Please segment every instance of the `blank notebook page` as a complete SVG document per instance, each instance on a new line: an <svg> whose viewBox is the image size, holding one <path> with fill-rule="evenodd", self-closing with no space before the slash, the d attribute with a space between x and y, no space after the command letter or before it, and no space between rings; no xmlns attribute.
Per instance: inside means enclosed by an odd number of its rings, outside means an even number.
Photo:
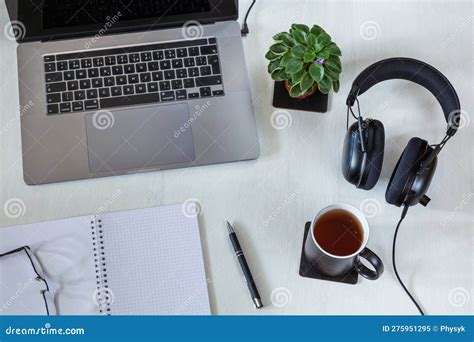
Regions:
<svg viewBox="0 0 474 342"><path fill-rule="evenodd" d="M111 213L97 215L95 223L97 227L101 226L103 237L97 241L105 260L99 260L102 274L101 285L107 287L109 315L209 315L210 311L207 284L202 253L198 222L196 215L189 215L187 210L183 210L182 205L171 205L162 207Z"/></svg>

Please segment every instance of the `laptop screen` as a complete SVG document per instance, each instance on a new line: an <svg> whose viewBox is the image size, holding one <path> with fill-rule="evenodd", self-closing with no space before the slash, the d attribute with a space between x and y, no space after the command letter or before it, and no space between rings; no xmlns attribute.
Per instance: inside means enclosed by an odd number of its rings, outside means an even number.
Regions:
<svg viewBox="0 0 474 342"><path fill-rule="evenodd" d="M194 20L204 23L226 20L237 20L236 0L5 0L12 22L10 35L20 41L45 40L52 38L65 38L96 35L99 31L103 34L160 28L174 26L179 26L189 21Z"/></svg>

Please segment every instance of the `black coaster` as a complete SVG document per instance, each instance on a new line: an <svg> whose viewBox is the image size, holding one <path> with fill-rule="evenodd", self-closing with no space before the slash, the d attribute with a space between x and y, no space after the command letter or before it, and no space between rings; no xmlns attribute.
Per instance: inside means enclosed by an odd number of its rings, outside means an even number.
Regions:
<svg viewBox="0 0 474 342"><path fill-rule="evenodd" d="M358 279L358 272L354 269L348 274L343 276L333 277L324 275L318 272L316 268L311 262L307 261L304 252L304 248L305 242L312 222L307 222L305 225L304 237L303 242L301 257L299 272L300 276L310 278L331 281L353 285L357 283Z"/></svg>
<svg viewBox="0 0 474 342"><path fill-rule="evenodd" d="M275 82L274 89L273 102L273 106L277 108L292 109L297 110L317 112L323 113L327 112L328 106L328 99L329 95L323 94L318 91L314 95L309 97L305 99L298 99L290 97L286 89L283 81Z"/></svg>

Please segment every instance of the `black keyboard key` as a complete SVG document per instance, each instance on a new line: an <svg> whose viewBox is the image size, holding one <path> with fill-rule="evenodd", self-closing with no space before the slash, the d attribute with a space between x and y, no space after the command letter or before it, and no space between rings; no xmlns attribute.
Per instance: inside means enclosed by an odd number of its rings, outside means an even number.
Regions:
<svg viewBox="0 0 474 342"><path fill-rule="evenodd" d="M200 72L201 76L207 76L212 74L212 72L211 67L207 66L202 66L204 67L200 67Z"/></svg>
<svg viewBox="0 0 474 342"><path fill-rule="evenodd" d="M139 63L137 64L136 65L136 69L138 73L147 71L147 64L145 63Z"/></svg>
<svg viewBox="0 0 474 342"><path fill-rule="evenodd" d="M158 91L158 83L156 82L152 82L147 84L147 91L150 92L154 92Z"/></svg>
<svg viewBox="0 0 474 342"><path fill-rule="evenodd" d="M207 97L212 96L211 89L210 87L202 87L204 88L200 88L200 96L203 97Z"/></svg>
<svg viewBox="0 0 474 342"><path fill-rule="evenodd" d="M124 72L127 74L135 73L135 66L132 64L128 64L124 66Z"/></svg>
<svg viewBox="0 0 474 342"><path fill-rule="evenodd" d="M171 69L171 64L169 60L164 60L160 62L160 69L163 70Z"/></svg>
<svg viewBox="0 0 474 342"><path fill-rule="evenodd" d="M220 96L224 95L224 91L222 90L216 90L212 92L212 95L215 96Z"/></svg>
<svg viewBox="0 0 474 342"><path fill-rule="evenodd" d="M123 74L123 66L119 65L115 65L117 66L112 66L112 74L115 75L119 75Z"/></svg>
<svg viewBox="0 0 474 342"><path fill-rule="evenodd" d="M78 60L73 60L69 61L69 69L72 70L79 69L80 67L80 61Z"/></svg>
<svg viewBox="0 0 474 342"><path fill-rule="evenodd" d="M119 85L123 85L127 84L127 77L124 75L119 75L121 76L116 76L116 84Z"/></svg>
<svg viewBox="0 0 474 342"><path fill-rule="evenodd" d="M168 80L176 78L175 71L173 70L168 70L164 72L164 76L166 80Z"/></svg>
<svg viewBox="0 0 474 342"><path fill-rule="evenodd" d="M185 79L183 82L185 88L194 88L195 86L195 84L194 79Z"/></svg>
<svg viewBox="0 0 474 342"><path fill-rule="evenodd" d="M215 45L209 45L207 46L201 46L200 51L201 51L201 55L204 55L217 54L217 46Z"/></svg>
<svg viewBox="0 0 474 342"><path fill-rule="evenodd" d="M127 55L118 55L116 59L118 64L124 64L128 63L128 59Z"/></svg>
<svg viewBox="0 0 474 342"><path fill-rule="evenodd" d="M171 85L169 81L161 81L160 83L159 81L160 90L162 91L166 91L171 89Z"/></svg>
<svg viewBox="0 0 474 342"><path fill-rule="evenodd" d="M222 81L221 76L209 76L207 77L202 77L196 78L196 83L197 87L209 86L216 85L221 85L222 83Z"/></svg>
<svg viewBox="0 0 474 342"><path fill-rule="evenodd" d="M104 66L104 59L101 57L97 57L93 58L93 65L96 67L100 67Z"/></svg>
<svg viewBox="0 0 474 342"><path fill-rule="evenodd" d="M114 56L106 56L105 59L105 65L109 66L117 64L116 63L116 57Z"/></svg>
<svg viewBox="0 0 474 342"><path fill-rule="evenodd" d="M207 65L207 58L204 56L199 56L201 57L196 57L196 62L197 66L200 66Z"/></svg>
<svg viewBox="0 0 474 342"><path fill-rule="evenodd" d="M192 47L188 48L189 57L190 56L199 56L200 53L199 48L200 47Z"/></svg>
<svg viewBox="0 0 474 342"><path fill-rule="evenodd" d="M92 87L97 88L103 87L103 80L100 78L95 78L93 79L92 80Z"/></svg>
<svg viewBox="0 0 474 342"><path fill-rule="evenodd" d="M199 76L199 69L196 67L192 68L189 68L188 71L188 76L191 77L195 77Z"/></svg>
<svg viewBox="0 0 474 342"><path fill-rule="evenodd" d="M173 80L172 82L171 80L172 89L176 90L177 89L181 89L183 88L183 84L181 80Z"/></svg>
<svg viewBox="0 0 474 342"><path fill-rule="evenodd" d="M51 104L47 106L47 110L48 114L55 114L59 113L59 108L58 104Z"/></svg>
<svg viewBox="0 0 474 342"><path fill-rule="evenodd" d="M146 92L146 88L145 84L139 84L135 85L135 91L137 94L144 93Z"/></svg>
<svg viewBox="0 0 474 342"><path fill-rule="evenodd" d="M62 113L66 113L71 112L71 105L68 101L67 103L61 103L59 106L60 112Z"/></svg>
<svg viewBox="0 0 474 342"><path fill-rule="evenodd" d="M53 55L49 55L47 56L43 56L44 63L45 62L50 62L55 60L55 56Z"/></svg>
<svg viewBox="0 0 474 342"><path fill-rule="evenodd" d="M85 59L82 59L81 62L81 67L84 68L88 68L92 67L92 60L89 58Z"/></svg>
<svg viewBox="0 0 474 342"><path fill-rule="evenodd" d="M124 106L140 104L160 102L160 98L158 93L150 93L148 94L143 94L130 96L120 97L114 97L102 99L100 100L100 104L101 108L108 108L120 106Z"/></svg>
<svg viewBox="0 0 474 342"><path fill-rule="evenodd" d="M63 73L64 79L65 81L72 80L76 79L75 78L75 73L72 71L66 71Z"/></svg>
<svg viewBox="0 0 474 342"><path fill-rule="evenodd" d="M72 103L72 110L75 111L83 111L83 102L79 101L77 101Z"/></svg>
<svg viewBox="0 0 474 342"><path fill-rule="evenodd" d="M178 57L183 58L188 56L187 49L185 48L181 48L176 50L177 54Z"/></svg>
<svg viewBox="0 0 474 342"><path fill-rule="evenodd" d="M149 73L144 73L140 74L140 82L142 83L146 83L151 81L151 74Z"/></svg>
<svg viewBox="0 0 474 342"><path fill-rule="evenodd" d="M87 99L94 99L98 97L98 93L97 89L88 89L86 95L87 93Z"/></svg>
<svg viewBox="0 0 474 342"><path fill-rule="evenodd" d="M183 89L184 90L177 90L176 93L176 100L186 100L187 98L187 91Z"/></svg>
<svg viewBox="0 0 474 342"><path fill-rule="evenodd" d="M86 96L85 91L81 90L77 91L74 92L74 97L76 101L83 100L84 100Z"/></svg>
<svg viewBox="0 0 474 342"><path fill-rule="evenodd" d="M164 57L163 51L154 51L153 54L153 60L162 60Z"/></svg>
<svg viewBox="0 0 474 342"><path fill-rule="evenodd" d="M90 78L94 78L99 77L99 69L97 68L92 68L88 70L88 77Z"/></svg>
<svg viewBox="0 0 474 342"><path fill-rule="evenodd" d="M62 81L63 79L62 75L64 75L60 72L53 72L51 73L46 73L45 75L45 79L46 83L57 82Z"/></svg>
<svg viewBox="0 0 474 342"><path fill-rule="evenodd" d="M56 71L56 64L53 62L49 62L51 63L45 63L45 71L48 72L52 72Z"/></svg>
<svg viewBox="0 0 474 342"><path fill-rule="evenodd" d="M92 100L88 100L84 101L85 110L87 110L98 109L99 105L98 100L96 99Z"/></svg>
<svg viewBox="0 0 474 342"><path fill-rule="evenodd" d="M171 50L166 50L165 53L165 58L168 59L172 59L176 58L176 53L174 49L169 49Z"/></svg>
<svg viewBox="0 0 474 342"><path fill-rule="evenodd" d="M63 92L62 95L62 101L64 102L73 101L73 92Z"/></svg>
<svg viewBox="0 0 474 342"><path fill-rule="evenodd" d="M187 73L186 69L180 69L176 71L176 77L179 78L185 78L187 77Z"/></svg>
<svg viewBox="0 0 474 342"><path fill-rule="evenodd" d="M52 83L46 84L46 92L48 93L52 93L61 92L66 90L66 82L55 82L57 83Z"/></svg>
<svg viewBox="0 0 474 342"><path fill-rule="evenodd" d="M140 62L140 57L138 53L134 53L129 55L129 63L136 63Z"/></svg>
<svg viewBox="0 0 474 342"><path fill-rule="evenodd" d="M217 55L211 55L213 56L208 56L208 64L211 66L212 72L215 76L215 74L220 74L220 69L219 60Z"/></svg>
<svg viewBox="0 0 474 342"><path fill-rule="evenodd" d="M110 92L109 88L100 88L99 91L99 97L101 98L105 97L109 97L110 96Z"/></svg>
<svg viewBox="0 0 474 342"><path fill-rule="evenodd" d="M130 95L134 94L134 86L132 85L127 85L123 87L123 94L126 95Z"/></svg>
<svg viewBox="0 0 474 342"><path fill-rule="evenodd" d="M159 70L159 66L158 62L149 62L148 65L148 70L151 71L155 71Z"/></svg>
<svg viewBox="0 0 474 342"><path fill-rule="evenodd" d="M61 95L60 93L57 93L53 94L47 94L47 102L48 104L57 103L61 102Z"/></svg>
<svg viewBox="0 0 474 342"><path fill-rule="evenodd" d="M86 72L85 70L76 70L75 75L76 73L76 79L83 79L87 77Z"/></svg>
<svg viewBox="0 0 474 342"><path fill-rule="evenodd" d="M166 92L161 92L160 96L162 101L174 101L175 99L175 95L174 91L164 91Z"/></svg>
<svg viewBox="0 0 474 342"><path fill-rule="evenodd" d="M138 74L130 74L132 75L128 75L128 83L131 84L138 83L139 81L139 79Z"/></svg>
<svg viewBox="0 0 474 342"><path fill-rule="evenodd" d="M81 90L82 89L87 89L91 87L91 81L88 79L83 79L85 80L80 80L79 85Z"/></svg>
<svg viewBox="0 0 474 342"><path fill-rule="evenodd" d="M185 67L191 67L195 66L195 59L191 57L192 58L186 58L184 59L184 63Z"/></svg>
<svg viewBox="0 0 474 342"><path fill-rule="evenodd" d="M172 62L172 64L173 68L178 69L183 67L183 60L181 59L174 59Z"/></svg>
<svg viewBox="0 0 474 342"><path fill-rule="evenodd" d="M115 78L113 77L105 77L104 80L104 85L110 87L110 86L114 86L115 84Z"/></svg>
<svg viewBox="0 0 474 342"><path fill-rule="evenodd" d="M67 89L70 90L70 91L79 89L79 85L78 81L71 81L67 82Z"/></svg>
<svg viewBox="0 0 474 342"><path fill-rule="evenodd" d="M147 62L152 60L152 56L151 52L142 52L140 56L141 57L141 61L143 62Z"/></svg>
<svg viewBox="0 0 474 342"><path fill-rule="evenodd" d="M120 87L112 87L111 90L111 95L114 96L121 96L122 94L122 88Z"/></svg>
<svg viewBox="0 0 474 342"><path fill-rule="evenodd" d="M109 67L104 67L100 68L100 74L102 77L106 77L111 75L111 68Z"/></svg>
<svg viewBox="0 0 474 342"><path fill-rule="evenodd" d="M161 71L157 71L159 72L154 72L152 73L152 77L153 81L160 81L164 79L163 74L163 72Z"/></svg>
<svg viewBox="0 0 474 342"><path fill-rule="evenodd" d="M189 99L193 99L198 98L200 97L199 93L189 93L188 96Z"/></svg>
<svg viewBox="0 0 474 342"><path fill-rule="evenodd" d="M57 70L60 71L64 71L68 70L68 62L66 61L62 61L57 63Z"/></svg>
<svg viewBox="0 0 474 342"><path fill-rule="evenodd" d="M209 38L209 44L215 44L216 42L216 38Z"/></svg>

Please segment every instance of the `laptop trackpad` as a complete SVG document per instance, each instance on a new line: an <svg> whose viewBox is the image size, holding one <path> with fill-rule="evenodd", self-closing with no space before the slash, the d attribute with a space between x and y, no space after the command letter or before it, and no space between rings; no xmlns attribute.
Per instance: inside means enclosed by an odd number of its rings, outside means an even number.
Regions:
<svg viewBox="0 0 474 342"><path fill-rule="evenodd" d="M186 163L194 161L195 156L192 132L189 122L189 109L187 103L154 107L136 108L110 111L102 110L92 114L86 115L86 126L90 173L153 167L165 164Z"/></svg>

